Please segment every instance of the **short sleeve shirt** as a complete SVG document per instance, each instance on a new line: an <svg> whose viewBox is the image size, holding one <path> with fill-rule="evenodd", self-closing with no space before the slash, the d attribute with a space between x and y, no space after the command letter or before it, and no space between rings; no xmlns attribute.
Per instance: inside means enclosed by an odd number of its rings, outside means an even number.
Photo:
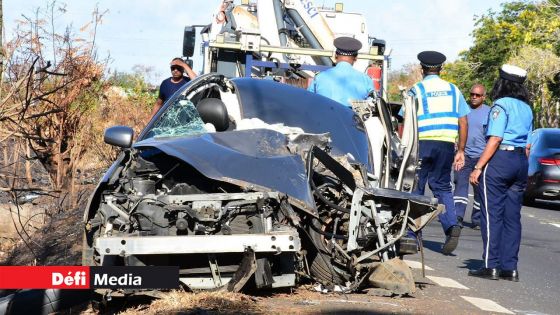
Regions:
<svg viewBox="0 0 560 315"><path fill-rule="evenodd" d="M170 76L170 78L163 80L160 86L158 98L160 98L163 102L164 103L178 90L186 84L190 82L190 78L186 77L183 77L183 78L180 82L176 83L172 82Z"/></svg>
<svg viewBox="0 0 560 315"><path fill-rule="evenodd" d="M373 81L365 74L358 71L348 62L339 62L336 66L317 75L307 90L319 94L334 100L346 106L351 107L350 101L357 100L365 100L373 89Z"/></svg>
<svg viewBox="0 0 560 315"><path fill-rule="evenodd" d="M480 157L486 145L486 139L485 130L487 123L488 119L488 115L490 111L490 107L482 103L478 108L474 109L467 115L468 125L468 135L465 150L466 155L473 158Z"/></svg>
<svg viewBox="0 0 560 315"><path fill-rule="evenodd" d="M533 115L530 106L524 102L515 98L505 97L495 101L490 111L488 122L487 136L496 136L502 138L502 144L506 145L510 145L518 147L525 147L533 127L532 125Z"/></svg>
<svg viewBox="0 0 560 315"><path fill-rule="evenodd" d="M455 85L454 87L458 92L458 113L459 117L463 117L467 115L471 112L471 110L465 99L463 95L460 91ZM437 75L432 75L434 74L430 75L425 76L421 82L423 82L429 80L443 80ZM404 117L404 107L401 107L401 108L398 114L399 116ZM414 88L412 88L408 91L408 95L415 96Z"/></svg>

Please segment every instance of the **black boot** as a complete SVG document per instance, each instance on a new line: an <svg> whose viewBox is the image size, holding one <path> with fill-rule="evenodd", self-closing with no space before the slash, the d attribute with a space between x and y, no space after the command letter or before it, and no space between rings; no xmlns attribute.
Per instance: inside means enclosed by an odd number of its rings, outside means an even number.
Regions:
<svg viewBox="0 0 560 315"><path fill-rule="evenodd" d="M461 227L457 225L454 225L448 229L446 235L446 239L442 249L442 253L446 255L448 255L452 253L456 248L458 244L459 237L461 233Z"/></svg>
<svg viewBox="0 0 560 315"><path fill-rule="evenodd" d="M519 274L517 270L502 270L499 272L499 276L501 279L517 282L519 281Z"/></svg>
<svg viewBox="0 0 560 315"><path fill-rule="evenodd" d="M483 278L485 279L498 280L499 276L499 272L497 268L479 268L481 269L473 270L469 270L468 275L470 276Z"/></svg>

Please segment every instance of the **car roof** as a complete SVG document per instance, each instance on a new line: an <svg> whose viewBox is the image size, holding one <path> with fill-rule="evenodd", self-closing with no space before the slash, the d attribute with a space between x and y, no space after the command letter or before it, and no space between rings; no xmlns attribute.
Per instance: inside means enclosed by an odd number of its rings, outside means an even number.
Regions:
<svg viewBox="0 0 560 315"><path fill-rule="evenodd" d="M543 133L547 133L560 134L560 128L539 128L535 130L534 131L534 132Z"/></svg>
<svg viewBox="0 0 560 315"><path fill-rule="evenodd" d="M560 128L539 128L534 131L531 142L534 149L532 152L533 154L542 155L552 155L560 152Z"/></svg>

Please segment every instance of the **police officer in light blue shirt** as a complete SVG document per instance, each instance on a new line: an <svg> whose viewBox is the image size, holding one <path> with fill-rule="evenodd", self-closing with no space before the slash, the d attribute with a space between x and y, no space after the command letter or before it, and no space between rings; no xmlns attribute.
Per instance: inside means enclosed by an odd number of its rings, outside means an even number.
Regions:
<svg viewBox="0 0 560 315"><path fill-rule="evenodd" d="M353 38L347 37L340 37L334 40L334 45L336 48L336 66L318 74L308 88L309 91L325 96L351 108L351 101L358 100L365 100L373 89L373 81L365 74L353 68L353 65L357 59L358 52L362 46L361 42Z"/></svg>
<svg viewBox="0 0 560 315"><path fill-rule="evenodd" d="M521 214L522 200L527 181L528 163L527 159L528 137L532 129L533 114L529 102L529 94L523 84L526 78L527 72L519 67L505 64L500 68L499 77L492 90L492 97L495 101L490 111L487 130L486 134L488 138L487 144L479 160L470 176L470 183L479 184L481 199L481 228L483 243L483 254L484 266L476 270L470 270L468 275L493 280L502 279L514 281L519 281L519 275L517 269L519 248L521 237Z"/></svg>
<svg viewBox="0 0 560 315"><path fill-rule="evenodd" d="M468 203L469 177L475 166L486 145L486 141L485 128L487 123L490 107L485 104L486 92L485 87L481 84L474 84L470 91L470 100L471 112L467 115L468 127L468 134L465 149L465 160L464 165L461 169L456 164L454 180L455 184L454 195L454 202L457 219L461 225L462 225ZM477 185L473 185L474 199L470 222L473 229L480 229L480 199Z"/></svg>

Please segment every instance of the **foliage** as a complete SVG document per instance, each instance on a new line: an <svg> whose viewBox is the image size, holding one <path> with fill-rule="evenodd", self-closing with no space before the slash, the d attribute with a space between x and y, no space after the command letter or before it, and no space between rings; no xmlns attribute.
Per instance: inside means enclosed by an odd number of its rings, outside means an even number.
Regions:
<svg viewBox="0 0 560 315"><path fill-rule="evenodd" d="M133 73L119 72L116 71L111 74L107 80L108 85L112 87L114 92L121 92L120 95L130 100L132 106L140 108L134 110L145 110L150 111L157 98L157 90L154 86L147 82L147 78L151 77L154 71L152 66L135 65L133 68Z"/></svg>
<svg viewBox="0 0 560 315"><path fill-rule="evenodd" d="M479 63L474 63L462 60L458 60L458 61L444 65L441 75L442 78L454 84L462 91L463 95L468 95L471 87L475 84L480 84L481 82L477 79L475 74L480 65ZM487 91L488 90L489 86L486 86Z"/></svg>
<svg viewBox="0 0 560 315"><path fill-rule="evenodd" d="M558 127L560 117L559 108L560 102L553 94L551 89L557 87L555 80L560 74L560 56L554 54L551 50L539 48L532 46L526 46L519 50L520 51L507 62L524 68L528 71L527 86L534 100L534 109L537 123L541 126L553 126Z"/></svg>
<svg viewBox="0 0 560 315"><path fill-rule="evenodd" d="M417 82L421 80L422 78L421 70L419 64L405 64L401 69L395 71L391 71L388 75L389 85L388 95L390 102L401 102L401 97L400 88L408 89Z"/></svg>
<svg viewBox="0 0 560 315"><path fill-rule="evenodd" d="M117 125L126 125L132 127L137 135L150 119L151 107L155 102L155 96L141 93L128 95L124 91L125 89L116 85L109 85L106 89L102 99L98 102L96 110L92 111L89 119L90 125L87 129L87 137L88 149L84 157L83 168L106 168L114 161L118 154L119 150L105 143L103 139L104 130L109 127Z"/></svg>
<svg viewBox="0 0 560 315"><path fill-rule="evenodd" d="M10 91L7 97L2 100L2 113L0 119L0 134L3 139L14 138L24 142L31 148L34 157L39 160L50 175L53 189L58 190L70 187L72 174L75 170L75 164L84 153L84 143L80 141L80 134L83 118L92 107L101 90L99 81L103 73L104 65L96 60L93 48L93 42L79 38L67 28L63 34L57 33L45 25L54 18L43 11L37 10L35 18L26 18L15 31L14 39L6 45L9 53L6 59L6 89ZM96 21L100 16L93 16Z"/></svg>
<svg viewBox="0 0 560 315"><path fill-rule="evenodd" d="M471 63L476 63L480 65L472 75L486 86L491 86L497 75L498 68L524 47L531 46L552 50L556 54L560 53L560 17L558 13L558 9L547 5L547 1L537 3L519 2L503 3L501 12L490 11L477 19L473 33L474 45L462 55L462 60Z"/></svg>
<svg viewBox="0 0 560 315"><path fill-rule="evenodd" d="M473 46L459 55L460 59L445 66L443 77L455 83L465 92L474 83L480 83L490 89L498 76L498 70L501 65L507 63L513 63L529 71L528 85L533 97L536 101L535 108L537 116L546 113L553 116L549 119L538 118L535 127L558 127L558 115L557 110L552 110L560 100L559 72L554 72L556 68L552 65L560 54L560 7L557 2L558 1L523 2L518 1L503 4L500 12L489 11L476 19L475 28L472 34L473 38Z"/></svg>
<svg viewBox="0 0 560 315"><path fill-rule="evenodd" d="M60 33L50 26L54 24L55 3L51 3L44 9L37 9L33 18L25 17L13 32L12 40L4 44L3 76L0 85L0 145L2 152L0 170L0 191L10 192L16 198L22 191L31 191L57 195L64 200L70 200L63 207L75 204L77 195L76 181L86 174L83 169L92 170L104 167L116 156L116 151L103 141L104 128L117 124L134 126L138 131L148 120L151 107L155 102L156 96L153 88L143 79L143 75L148 75L151 68L137 66L134 74L116 73L111 76L104 75L106 62L97 60L94 46L96 25L102 16L96 11L93 15L93 21L80 29L85 38L81 38L67 28ZM59 6L59 13L64 14L64 8ZM46 182L40 174L48 174Z"/></svg>

